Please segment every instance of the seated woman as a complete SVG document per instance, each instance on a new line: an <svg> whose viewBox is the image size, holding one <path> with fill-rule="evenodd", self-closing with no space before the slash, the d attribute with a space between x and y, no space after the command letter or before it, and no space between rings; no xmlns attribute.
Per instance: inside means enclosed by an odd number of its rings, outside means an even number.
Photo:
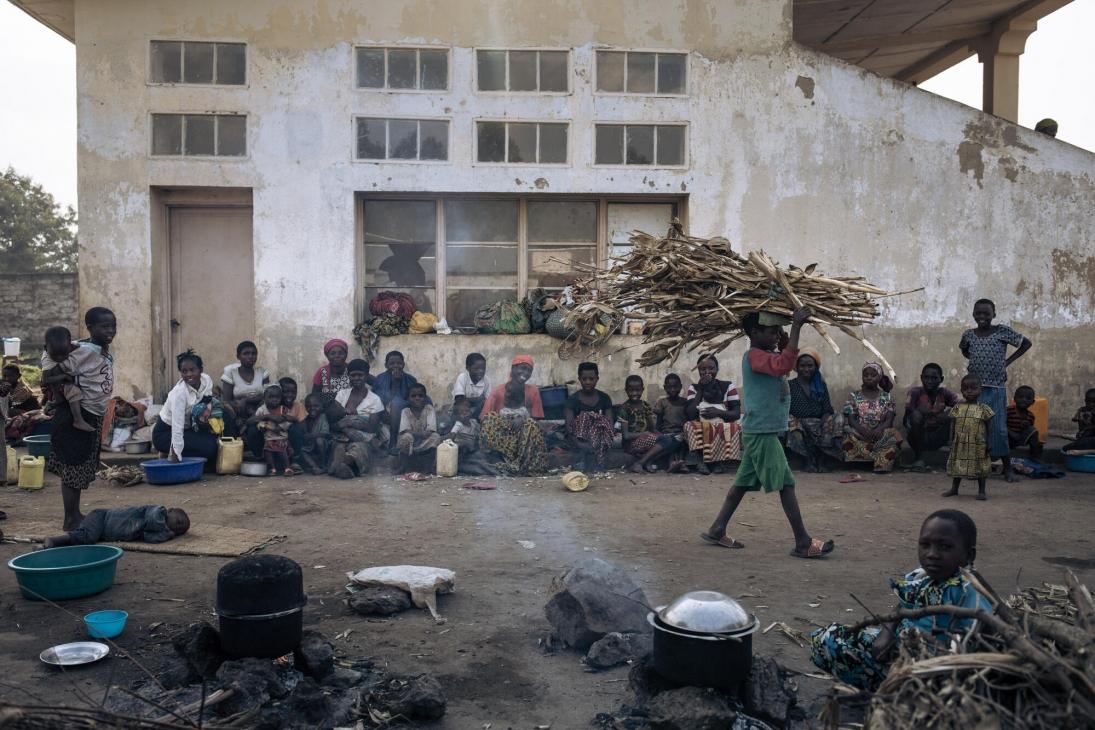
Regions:
<svg viewBox="0 0 1095 730"><path fill-rule="evenodd" d="M914 637L931 648L945 654L951 641L978 624L975 618L956 617L942 613L858 629L838 624L816 630L810 635L813 664L844 682L858 688L873 691L882 683L902 641ZM918 556L920 567L899 580L889 581L902 610L945 605L984 610L991 615L992 609L987 598L979 594L962 573L961 568L972 566L976 555L977 528L969 516L957 510L942 510L929 515L920 529Z"/></svg>
<svg viewBox="0 0 1095 730"><path fill-rule="evenodd" d="M347 369L348 345L345 340L335 338L330 340L324 345L323 352L329 363L319 368L314 375L312 380L313 386L312 393L319 395L323 398L325 406L333 401L335 396L339 391L350 387L350 383Z"/></svg>
<svg viewBox="0 0 1095 730"><path fill-rule="evenodd" d="M390 448L394 450L403 410L408 407L410 388L418 384L415 377L405 371L406 364L403 354L397 351L391 351L385 357L385 371L375 378L373 389L382 402L387 412L387 421L391 428ZM432 405L432 401L427 398L427 402Z"/></svg>
<svg viewBox="0 0 1095 730"><path fill-rule="evenodd" d="M512 380L504 387L502 406L493 412L484 409L480 430L480 448L500 460L492 465L499 473L511 476L532 476L542 474L546 471L546 447L543 435L531 415L526 403L527 395L526 387L520 380Z"/></svg>
<svg viewBox="0 0 1095 730"><path fill-rule="evenodd" d="M893 427L896 413L896 407L889 392L892 388L892 383L878 363L866 363L862 371L862 385L860 390L851 393L844 407L845 424L842 450L845 462L857 462L872 461L875 474L891 474L898 455L902 437L899 431Z"/></svg>
<svg viewBox="0 0 1095 730"><path fill-rule="evenodd" d="M177 462L184 457L202 457L206 459L206 470L214 470L216 463L220 433L214 412L213 383L211 378L203 372L202 358L190 349L176 357L180 379L168 394L152 432L152 446L173 462ZM198 416L194 416L197 405Z"/></svg>
<svg viewBox="0 0 1095 730"><path fill-rule="evenodd" d="M505 384L500 385L491 390L482 408L482 414L501 411L505 406L505 402L507 389L510 384L517 384L523 392L523 406L528 409L530 417L534 419L544 419L544 412L539 390L536 386L527 384L534 370L534 361L529 355L516 355L512 361L509 381Z"/></svg>
<svg viewBox="0 0 1095 730"><path fill-rule="evenodd" d="M379 451L388 448L388 428L383 419L385 409L380 398L368 386L369 365L365 360L355 359L348 364L348 370L351 387L340 390L328 412L328 417L334 416L330 424L331 436L333 445L329 470L331 474L340 478L349 478L355 475L360 476L369 470L373 456Z"/></svg>
<svg viewBox="0 0 1095 730"><path fill-rule="evenodd" d="M722 473L726 462L741 460L740 396L733 381L717 379L719 364L714 355L702 355L697 363L699 382L689 387L687 397L690 402L687 412L688 420L684 428L689 450L686 462L701 474Z"/></svg>
<svg viewBox="0 0 1095 730"><path fill-rule="evenodd" d="M837 460L842 460L842 427L832 408L829 391L820 371L821 359L819 353L811 348L802 348L796 363L797 377L789 381L790 397L790 415L786 443L787 449L802 457L807 471L818 472L828 471L823 462L827 456Z"/></svg>
<svg viewBox="0 0 1095 730"><path fill-rule="evenodd" d="M614 434L614 408L609 396L596 388L599 381L599 371L596 363L584 362L578 365L578 380L582 388L567 399L564 409L567 443L570 448L583 454L581 468L586 471L603 471L607 451L612 445Z"/></svg>
<svg viewBox="0 0 1095 730"><path fill-rule="evenodd" d="M238 426L242 426L255 412L262 403L264 390L271 380L268 371L264 368L256 366L258 354L257 346L251 340L238 343L236 350L238 362L225 367L221 379L222 404L234 415Z"/></svg>

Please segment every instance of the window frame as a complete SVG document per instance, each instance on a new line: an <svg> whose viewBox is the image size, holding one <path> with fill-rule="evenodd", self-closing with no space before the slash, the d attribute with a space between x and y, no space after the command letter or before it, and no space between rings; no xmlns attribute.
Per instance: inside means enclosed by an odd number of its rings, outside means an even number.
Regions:
<svg viewBox="0 0 1095 730"><path fill-rule="evenodd" d="M351 52L351 83L354 91L367 93L412 94L432 94L449 93L453 91L453 50L451 46L422 44L410 44L406 45L377 43L357 43L352 45ZM421 83L421 62L420 51L444 51L446 55L446 86L442 89L430 89L412 88L408 89L392 88L388 86L388 55L391 50L416 50L416 85ZM359 49L384 50L384 87L364 87L359 85L357 57Z"/></svg>
<svg viewBox="0 0 1095 730"><path fill-rule="evenodd" d="M472 55L472 90L474 94L489 96L546 96L565 97L574 93L573 73L574 69L573 49L569 47L474 47ZM540 52L565 52L567 61L566 75L567 85L566 91L544 91L540 90L524 91L513 91L509 89L510 83L510 52L537 52L537 87L541 85ZM480 51L506 53L505 68L505 84L507 88L503 90L481 90L479 86L478 67L478 55Z"/></svg>
<svg viewBox="0 0 1095 730"><path fill-rule="evenodd" d="M487 117L477 117L472 119L472 165L490 167L526 167L567 168L571 166L572 160L573 121L569 119L550 119L546 118L526 119ZM566 160L562 162L542 163L537 161L533 162L508 162L509 124L535 124L537 137L536 150L538 159L540 155L540 125L545 124L563 125L566 129ZM505 123L506 160L500 162L482 161L478 160L478 146L479 140L478 127L479 123Z"/></svg>
<svg viewBox="0 0 1095 730"><path fill-rule="evenodd" d="M594 262L597 267L605 268L613 245L608 239L608 206L615 203L665 203L675 205L674 214L687 227L689 194L654 194L646 195L610 194L480 193L448 194L415 192L399 193L373 193L359 192L356 196L355 207L357 214L355 225L355 309L357 321L362 321L369 316L365 296L366 282L364 228L365 204L370 201L433 201L436 207L435 258L435 314L440 318L447 318L448 277L447 272L447 242L444 203L449 200L516 200L518 205L517 278L517 300L526 297L529 287L528 202L595 202L597 206L596 237ZM558 248L577 248L581 243L559 242ZM532 246L552 246L552 243L533 242ZM477 287L459 287L471 291ZM497 287L497 291L506 291L506 287ZM482 288L483 291L496 289Z"/></svg>
<svg viewBox="0 0 1095 730"><path fill-rule="evenodd" d="M352 163L369 164L406 164L449 165L453 164L453 121L451 117L441 117L417 115L399 115L379 116L367 113L354 113L351 118L351 137L350 154ZM381 159L371 158L361 158L357 156L357 123L359 119L379 119L387 121L414 121L419 122L426 121L445 122L447 126L447 158L443 160L424 159L385 158ZM386 124L385 151L387 155L390 132ZM418 154L421 155L421 133L419 125L418 134Z"/></svg>
<svg viewBox="0 0 1095 730"><path fill-rule="evenodd" d="M690 122L678 120L668 121L640 121L596 120L592 123L591 146L591 167L603 169L622 169L645 170L653 169L674 170L690 170ZM655 128L654 139L654 163L648 165L632 164L626 164L626 129L624 141L624 163L597 163L597 126L648 127L684 127L684 157L681 165L657 165L657 154L658 134Z"/></svg>
<svg viewBox="0 0 1095 730"><path fill-rule="evenodd" d="M148 153L149 159L158 160L200 160L221 162L226 161L240 161L249 160L251 155L251 126L249 122L251 114L244 112L234 112L201 110L203 111L149 111L148 116ZM189 155L185 154L186 140L186 122L184 118L190 116L205 116L214 118L214 152L219 149L220 127L216 117L243 117L245 126L244 135L245 151L243 155ZM180 139L182 151L179 155L154 153L154 120L155 116L179 116L183 118Z"/></svg>
<svg viewBox="0 0 1095 730"><path fill-rule="evenodd" d="M246 40L225 38L187 39L164 37L147 37L146 42L146 86L153 87L180 87L203 88L236 89L246 89L250 87L251 79L251 63L250 44ZM152 81L152 42L177 43L207 43L217 45L244 45L244 84L226 84L214 82L209 83L187 82L182 80L178 82L158 81ZM185 79L185 49L181 49L180 72ZM216 47L214 53L213 78L216 79L217 61Z"/></svg>
<svg viewBox="0 0 1095 730"><path fill-rule="evenodd" d="M625 97L689 98L692 79L691 52L687 50L672 49L596 47L592 49L592 62L593 68L592 91L595 96ZM657 91L658 69L657 58L655 58L655 90L651 92L633 92L627 91L627 60L625 55L630 53L649 53L667 55L679 55L684 56L685 66L685 78L684 91L680 93L665 93ZM624 65L625 72L624 79L624 91L603 91L599 89L599 63L596 55L601 52L625 54Z"/></svg>

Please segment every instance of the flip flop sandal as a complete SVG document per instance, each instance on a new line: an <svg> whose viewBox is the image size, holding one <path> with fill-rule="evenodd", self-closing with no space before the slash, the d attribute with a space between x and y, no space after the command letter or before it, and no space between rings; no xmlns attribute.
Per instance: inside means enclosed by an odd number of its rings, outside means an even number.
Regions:
<svg viewBox="0 0 1095 730"><path fill-rule="evenodd" d="M865 481L864 477L857 473L849 473L843 477L838 482L842 484L856 483Z"/></svg>
<svg viewBox="0 0 1095 730"><path fill-rule="evenodd" d="M808 559L820 559L832 552L835 547L835 543L831 540L823 541L817 538L813 538L809 547L805 553L799 552L797 549L790 551L790 555L797 558Z"/></svg>
<svg viewBox="0 0 1095 730"><path fill-rule="evenodd" d="M701 539L708 544L725 548L740 549L746 546L741 542L728 535L724 535L723 537L718 539L706 533L701 533Z"/></svg>

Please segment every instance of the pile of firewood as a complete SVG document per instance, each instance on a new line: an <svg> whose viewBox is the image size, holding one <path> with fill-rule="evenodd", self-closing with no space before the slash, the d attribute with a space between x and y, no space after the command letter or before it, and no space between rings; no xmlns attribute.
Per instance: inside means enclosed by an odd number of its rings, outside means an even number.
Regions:
<svg viewBox="0 0 1095 730"><path fill-rule="evenodd" d="M859 327L872 322L879 314L877 299L896 295L871 285L860 277L829 277L817 272L816 263L803 268L779 266L761 250L742 255L731 250L729 241L723 238L705 239L685 236L676 220L665 238L637 232L631 237L632 251L603 270L585 266L589 276L574 285L576 304L565 320L571 334L561 348L568 357L581 348L592 350L604 344L615 330L604 323L626 319L643 321L644 344L648 346L638 361L643 367L678 358L684 350L719 353L742 335L742 320L747 314L763 310L789 317L797 307L808 306L814 315L808 321L836 353L840 350L826 329L832 326L859 341L873 353L893 377L893 371L880 352L863 335Z"/></svg>

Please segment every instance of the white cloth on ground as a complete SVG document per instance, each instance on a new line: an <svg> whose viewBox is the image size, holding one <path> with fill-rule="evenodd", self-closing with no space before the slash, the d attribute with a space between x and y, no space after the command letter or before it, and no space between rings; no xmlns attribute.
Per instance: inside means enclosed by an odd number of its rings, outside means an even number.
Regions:
<svg viewBox="0 0 1095 730"><path fill-rule="evenodd" d="M427 608L438 623L442 623L446 620L437 613L436 595L455 592L455 572L446 569L422 566L401 565L370 567L354 573L349 571L346 575L352 583L361 586L392 586L408 592L414 605L419 608Z"/></svg>

